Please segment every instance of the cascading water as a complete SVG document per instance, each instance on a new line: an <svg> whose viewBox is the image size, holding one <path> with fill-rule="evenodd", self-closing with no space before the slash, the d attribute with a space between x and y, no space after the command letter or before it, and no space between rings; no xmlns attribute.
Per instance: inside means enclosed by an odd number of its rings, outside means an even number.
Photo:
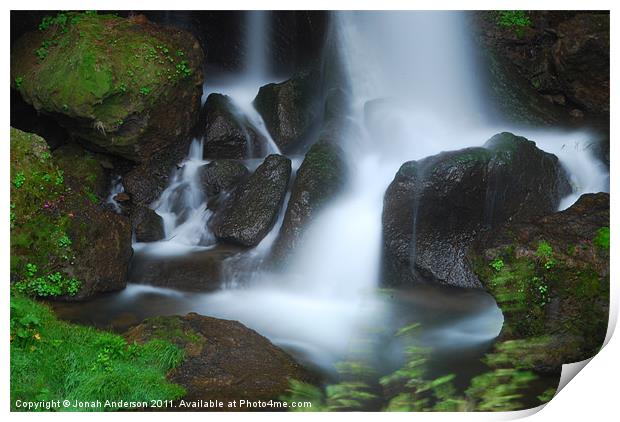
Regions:
<svg viewBox="0 0 620 422"><path fill-rule="evenodd" d="M425 345L451 351L453 361L467 350L476 350L475 362L501 329L502 315L491 297L484 293L419 287L394 299L378 292L381 242L381 217L384 192L402 163L445 151L481 145L495 133L514 129L485 119L484 101L478 93L464 16L455 12L339 12L332 17L333 35L351 91L351 120L357 129L341 140L350 167L348 188L315 219L284 273L267 272L256 265L269 251L284 216L258 247L226 260L224 289L213 293L192 294L153 288L145 296L143 287L132 286L119 295L121 306L142 309L143 315L190 312L238 320L303 358L327 369L350 353L369 332L392 331L411 322L423 322ZM204 164L201 141L194 141L189 155L153 208L165 219L166 241L136 247L183 254L190 248L207 248L215 243L205 225L210 215L198 179L198 168ZM608 174L586 146L593 140L590 133L520 128L513 131L537 142L538 146L557 155L571 177L576 192L563 200L561 208L567 207L583 192L608 190ZM213 91L227 94L265 140L264 155L279 151L251 103L259 87L267 81L264 57L266 15L251 16L248 44L254 54L247 54L248 68L240 77L224 81L206 81L203 98ZM379 347L390 355L389 339ZM168 299L155 299L155 294Z"/></svg>

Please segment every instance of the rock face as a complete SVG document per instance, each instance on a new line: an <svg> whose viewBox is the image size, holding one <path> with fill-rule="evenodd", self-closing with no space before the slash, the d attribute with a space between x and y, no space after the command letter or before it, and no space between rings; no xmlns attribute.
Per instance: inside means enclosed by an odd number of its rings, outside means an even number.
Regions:
<svg viewBox="0 0 620 422"><path fill-rule="evenodd" d="M217 239L245 246L256 246L271 229L275 223L285 197L291 172L291 161L286 157L276 154L267 156L264 161L248 179L236 189L221 211L216 214L209 223Z"/></svg>
<svg viewBox="0 0 620 422"><path fill-rule="evenodd" d="M125 335L128 341L141 343L157 338L169 340L185 350L185 361L167 376L173 382L181 385L187 390L184 400L222 400L227 407L229 401L242 399L251 400L276 400L286 393L289 386L289 379L295 379L316 384L316 378L288 355L265 338L238 322L218 319L191 313L183 317L177 316L151 318L129 330ZM234 410L246 410L241 407Z"/></svg>
<svg viewBox="0 0 620 422"><path fill-rule="evenodd" d="M294 152L303 148L312 134L318 127L323 105L320 100L320 87L317 72L306 72L284 82L277 84L273 83L261 87L253 103L256 109L262 117L269 132L280 149L284 153Z"/></svg>
<svg viewBox="0 0 620 422"><path fill-rule="evenodd" d="M219 245L204 251L194 252L182 255L163 258L137 252L132 259L127 282L165 287L186 291L213 291L221 288L225 269L225 260L240 252L241 248L228 245Z"/></svg>
<svg viewBox="0 0 620 422"><path fill-rule="evenodd" d="M203 54L199 44L189 33L151 23L143 17L123 18L112 15L69 12L42 20L38 31L26 33L11 47L11 75L12 87L20 92L24 100L40 112L54 117L74 137L90 145L130 160L143 162L168 146L186 138L197 120L201 97Z"/></svg>
<svg viewBox="0 0 620 422"><path fill-rule="evenodd" d="M482 148L472 148L446 153L403 164L385 194L383 211L384 267L387 284L400 285L423 280L430 280L454 286L480 287L480 283L466 263L465 255L471 242L480 231L507 221L521 219L555 210L561 198L570 192L569 184L557 158L536 148L535 143L507 132L493 136Z"/></svg>
<svg viewBox="0 0 620 422"><path fill-rule="evenodd" d="M232 102L228 96L213 93L208 97L202 112L199 125L204 126L204 131L202 135L204 140L204 159L210 159L222 158L239 159L249 158L262 155L263 138L253 127L242 112Z"/></svg>
<svg viewBox="0 0 620 422"><path fill-rule="evenodd" d="M503 79L490 84L494 91L491 95L497 94L497 106L504 109L507 115L521 121L552 122L562 119L574 119L589 118L609 120L609 13L600 12L533 11L528 11L525 15L529 24L522 26L499 24L500 12L479 12L475 14L474 24L479 34L479 40L489 56L485 57L494 79Z"/></svg>
<svg viewBox="0 0 620 422"><path fill-rule="evenodd" d="M503 340L541 343L541 349L530 354L531 365L538 370L557 371L561 364L583 360L594 356L602 346L607 330L609 304L609 195L605 193L583 195L570 209L522 222L509 222L481 236L472 246L469 260L484 286L495 298L504 315L504 325L501 336Z"/></svg>
<svg viewBox="0 0 620 422"><path fill-rule="evenodd" d="M204 191L208 196L216 195L225 191L229 191L250 174L247 168L241 162L234 160L215 160L199 168L202 185Z"/></svg>
<svg viewBox="0 0 620 422"><path fill-rule="evenodd" d="M141 242L152 242L160 240L165 237L163 222L163 218L153 210L147 207L137 206L132 211L132 222L133 222L136 241Z"/></svg>
<svg viewBox="0 0 620 422"><path fill-rule="evenodd" d="M97 293L119 290L125 287L129 261L132 255L131 240L131 227L128 219L104 208L100 204L105 175L96 155L87 152L76 145L65 145L51 154L44 140L38 136L11 129L11 168L12 172L11 201L13 215L11 219L11 279L25 287L29 294L46 297L54 296L67 300L87 299ZM79 283L79 289L72 291L53 274L58 274L64 279L75 278ZM43 277L49 288L42 291L36 277Z"/></svg>
<svg viewBox="0 0 620 422"><path fill-rule="evenodd" d="M291 254L302 240L304 231L328 201L341 191L345 183L346 167L343 157L343 152L339 146L325 141L320 141L312 146L306 155L303 162L298 171L294 182L281 229L273 248L273 255L277 262L283 262L283 258Z"/></svg>

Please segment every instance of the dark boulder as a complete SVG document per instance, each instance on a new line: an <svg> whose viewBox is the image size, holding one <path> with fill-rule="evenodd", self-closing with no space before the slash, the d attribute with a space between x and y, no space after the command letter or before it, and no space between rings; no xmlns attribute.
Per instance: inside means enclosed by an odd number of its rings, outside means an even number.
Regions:
<svg viewBox="0 0 620 422"><path fill-rule="evenodd" d="M215 160L203 166L199 169L202 186L205 193L209 196L216 195L224 191L229 191L250 174L247 168L241 162L234 160L220 159L222 160Z"/></svg>
<svg viewBox="0 0 620 422"><path fill-rule="evenodd" d="M266 236L275 223L285 197L291 172L291 161L286 157L276 154L267 156L264 161L244 183L236 188L222 210L215 215L210 222L211 229L218 239L246 246L255 246Z"/></svg>
<svg viewBox="0 0 620 422"><path fill-rule="evenodd" d="M183 399L187 401L223 401L225 408L212 410L226 410L229 402L236 400L238 406L232 410L248 410L239 405L239 400L278 400L288 391L290 379L316 384L316 377L296 362L285 352L257 333L238 322L213 318L191 313L185 316L171 316L150 318L128 331L124 336L130 342L144 343L153 339L164 339L172 342L186 351L184 361L168 374L168 380L185 387L186 393Z"/></svg>
<svg viewBox="0 0 620 422"><path fill-rule="evenodd" d="M128 219L102 207L101 201L106 181L106 173L102 167L99 156L91 153L74 144L62 146L52 153L44 140L40 137L11 128L11 278L25 293L48 298L52 296L62 300L81 300L89 298L98 293L119 290L125 287L129 261L132 255L131 240L131 227ZM40 290L41 280L45 280L46 289ZM78 283L65 283L74 278Z"/></svg>
<svg viewBox="0 0 620 422"><path fill-rule="evenodd" d="M172 288L184 291L213 291L222 287L225 260L240 252L240 248L229 245L218 245L217 247L176 256L164 257L149 254L141 251L136 253L131 262L128 278L129 283L144 284Z"/></svg>
<svg viewBox="0 0 620 422"><path fill-rule="evenodd" d="M481 287L478 279L464 261L468 247L479 232L510 220L518 220L555 210L563 196L571 191L564 171L555 156L539 150L533 141L507 133L493 136L482 148L470 148L441 154L403 164L385 193L383 215L384 262L386 284L403 285L414 281L431 280L454 286Z"/></svg>
<svg viewBox="0 0 620 422"><path fill-rule="evenodd" d="M264 139L253 127L243 112L239 110L228 96L214 93L210 94L201 113L199 126L204 128L203 138L204 146L204 159L226 158L233 159L243 159L262 155L266 151L263 151Z"/></svg>
<svg viewBox="0 0 620 422"><path fill-rule="evenodd" d="M502 11L483 11L474 13L473 25L480 47L478 51L485 66L483 70L488 71L488 95L503 116L519 123L553 124L559 121L583 119L609 121L609 67L610 61L609 12L541 11L524 11L525 26L500 24Z"/></svg>
<svg viewBox="0 0 620 422"><path fill-rule="evenodd" d="M253 103L256 109L262 117L269 132L280 149L284 153L296 152L303 149L319 127L321 117L323 113L322 107L320 82L316 71L302 73L282 83L272 83L261 87Z"/></svg>
<svg viewBox="0 0 620 422"><path fill-rule="evenodd" d="M306 155L297 173L291 192L282 226L273 248L273 256L277 262L283 262L283 258L290 255L302 241L304 231L323 208L326 203L341 191L345 183L346 171L346 164L343 157L343 151L338 145L324 141L320 141L312 146Z"/></svg>
<svg viewBox="0 0 620 422"><path fill-rule="evenodd" d="M137 206L132 211L131 216L132 224L134 229L135 237L137 242L152 242L162 240L165 236L163 221L162 217L153 210L147 207Z"/></svg>
<svg viewBox="0 0 620 422"><path fill-rule="evenodd" d="M533 369L549 372L558 372L562 364L579 361L593 357L603 345L607 330L609 306L609 193L583 194L576 203L566 210L519 222L509 222L483 235L473 243L469 256L469 261L483 285L495 298L504 315L504 323L500 338L525 345L526 355L514 357L529 364Z"/></svg>

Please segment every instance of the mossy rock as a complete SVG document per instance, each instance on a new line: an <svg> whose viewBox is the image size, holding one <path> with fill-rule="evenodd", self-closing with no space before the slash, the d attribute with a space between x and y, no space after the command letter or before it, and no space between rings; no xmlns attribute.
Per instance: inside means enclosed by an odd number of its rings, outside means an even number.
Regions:
<svg viewBox="0 0 620 422"><path fill-rule="evenodd" d="M609 306L609 195L604 193L584 195L569 209L525 222L506 224L486 234L476 241L470 252L469 261L484 286L495 298L505 317L501 339L525 342L537 342L544 338L543 345L523 349L535 370L558 371L561 365L590 358L602 347L607 329Z"/></svg>
<svg viewBox="0 0 620 422"><path fill-rule="evenodd" d="M11 47L11 86L20 92L25 101L41 112L52 116L74 136L84 142L92 143L109 152L136 161L142 161L179 139L186 136L197 119L201 95L203 54L197 41L188 33L148 22L144 16L124 18L109 14L83 13L59 13L55 18L44 20L37 31L27 33Z"/></svg>
<svg viewBox="0 0 620 422"><path fill-rule="evenodd" d="M131 244L131 228L127 219L101 207L97 189L105 183L105 174L95 157L78 146L65 146L51 153L43 138L11 128L11 279L20 289L37 296L62 298L67 300L84 299L97 293L121 289L125 286L128 263L132 253ZM68 280L76 280L80 289L69 288Z"/></svg>
<svg viewBox="0 0 620 422"><path fill-rule="evenodd" d="M168 380L184 387L186 391L185 400L222 400L227 407L229 401L242 399L261 400L278 400L289 390L289 378L315 384L317 380L316 376L293 360L287 353L275 346L267 339L236 321L229 321L191 313L185 316L171 316L150 318L128 331L125 336L128 342L142 344L155 339L166 340L185 350L185 361L169 373ZM233 410L247 410L242 407L238 407Z"/></svg>
<svg viewBox="0 0 620 422"><path fill-rule="evenodd" d="M336 144L322 140L313 145L307 153L298 171L291 190L291 196L288 202L282 226L273 248L273 255L275 262L284 263L284 259L292 254L297 246L303 242L303 233L324 207L326 203L341 192L346 182L347 167L342 149Z"/></svg>
<svg viewBox="0 0 620 422"><path fill-rule="evenodd" d="M478 279L466 263L465 254L477 234L510 220L527 219L534 215L547 213L557 209L561 199L571 191L567 177L556 156L538 149L533 141L505 132L494 136L481 147L445 152L417 161L403 163L387 190L384 199L383 218L384 258L385 283L392 285L405 285L410 283L431 281L459 287L481 287Z"/></svg>

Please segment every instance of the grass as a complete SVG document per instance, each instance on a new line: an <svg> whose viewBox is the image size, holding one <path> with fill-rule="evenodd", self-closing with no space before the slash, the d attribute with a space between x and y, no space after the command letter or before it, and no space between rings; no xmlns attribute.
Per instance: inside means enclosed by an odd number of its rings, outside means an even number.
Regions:
<svg viewBox="0 0 620 422"><path fill-rule="evenodd" d="M11 301L11 344L10 348L11 408L16 411L15 401L70 400L71 406L59 410L79 410L72 407L73 401L129 401L172 400L180 398L184 393L184 388L166 381L166 373L182 362L184 354L177 346L162 340L154 340L142 345L128 344L121 336L92 328L75 325L58 320L48 307L26 297L12 296ZM107 408L90 410L119 410L118 405Z"/></svg>

